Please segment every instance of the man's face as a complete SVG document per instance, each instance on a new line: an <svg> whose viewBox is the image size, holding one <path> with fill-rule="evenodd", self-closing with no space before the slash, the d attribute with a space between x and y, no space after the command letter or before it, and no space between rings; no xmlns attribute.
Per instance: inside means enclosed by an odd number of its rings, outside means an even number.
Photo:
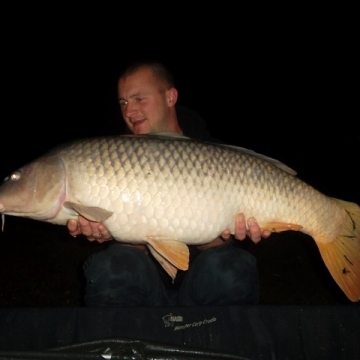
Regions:
<svg viewBox="0 0 360 360"><path fill-rule="evenodd" d="M136 134L143 134L160 131L168 131L169 115L171 103L169 93L173 90L166 90L163 84L155 77L150 69L146 68L142 68L135 73L119 80L118 85L118 97L122 115L129 129Z"/></svg>

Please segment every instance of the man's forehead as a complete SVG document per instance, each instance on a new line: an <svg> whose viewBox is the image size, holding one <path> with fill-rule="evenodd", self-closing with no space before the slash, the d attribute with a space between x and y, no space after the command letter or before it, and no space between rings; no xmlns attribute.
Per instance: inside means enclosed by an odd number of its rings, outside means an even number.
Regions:
<svg viewBox="0 0 360 360"><path fill-rule="evenodd" d="M126 77L119 80L118 90L119 98L128 98L136 96L141 94L145 94L150 93L156 91L161 91L161 83L157 82L155 76L137 76L131 75Z"/></svg>
<svg viewBox="0 0 360 360"><path fill-rule="evenodd" d="M155 91L157 91L157 86L149 82L143 81L142 81L138 83L131 84L128 86L121 86L121 84L119 84L118 92L119 98L129 98L136 97L136 96L149 94Z"/></svg>

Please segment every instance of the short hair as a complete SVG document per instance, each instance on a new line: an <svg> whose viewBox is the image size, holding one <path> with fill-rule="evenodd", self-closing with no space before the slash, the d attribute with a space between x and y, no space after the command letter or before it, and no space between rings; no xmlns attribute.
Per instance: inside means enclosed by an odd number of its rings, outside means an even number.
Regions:
<svg viewBox="0 0 360 360"><path fill-rule="evenodd" d="M156 60L146 59L144 60L139 60L132 63L125 68L120 74L119 79L126 77L133 74L139 70L143 68L150 68L153 73L156 77L163 81L167 89L175 87L175 80L173 74L169 70L162 62Z"/></svg>

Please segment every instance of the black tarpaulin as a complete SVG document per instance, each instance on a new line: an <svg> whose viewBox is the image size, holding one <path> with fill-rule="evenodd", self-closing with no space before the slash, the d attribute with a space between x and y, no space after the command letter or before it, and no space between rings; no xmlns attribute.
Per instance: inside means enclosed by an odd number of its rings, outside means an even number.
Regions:
<svg viewBox="0 0 360 360"><path fill-rule="evenodd" d="M145 347L153 343L180 349L177 353L179 360L182 347L195 350L201 353L211 352L248 359L328 359L360 359L360 309L358 304L346 306L242 306L208 307L124 308L18 308L0 309L0 354L37 351L76 345L87 342L108 343L117 339L131 342L138 341ZM189 355L189 359L196 357Z"/></svg>

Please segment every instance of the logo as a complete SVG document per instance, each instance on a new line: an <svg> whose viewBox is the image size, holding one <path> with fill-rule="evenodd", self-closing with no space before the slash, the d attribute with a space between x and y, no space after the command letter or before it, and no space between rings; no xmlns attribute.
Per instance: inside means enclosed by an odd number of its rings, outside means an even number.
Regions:
<svg viewBox="0 0 360 360"><path fill-rule="evenodd" d="M181 330L193 327L197 327L215 322L218 320L214 317L210 319L206 319L199 321L195 321L191 323L187 323L183 324L183 316L179 315L173 315L171 312L170 314L163 316L162 319L164 323L165 327L173 327L174 331Z"/></svg>
<svg viewBox="0 0 360 360"><path fill-rule="evenodd" d="M183 317L178 315L179 316L176 316L171 313L162 317L163 321L164 321L165 327L174 327L174 323L179 322L183 322Z"/></svg>

